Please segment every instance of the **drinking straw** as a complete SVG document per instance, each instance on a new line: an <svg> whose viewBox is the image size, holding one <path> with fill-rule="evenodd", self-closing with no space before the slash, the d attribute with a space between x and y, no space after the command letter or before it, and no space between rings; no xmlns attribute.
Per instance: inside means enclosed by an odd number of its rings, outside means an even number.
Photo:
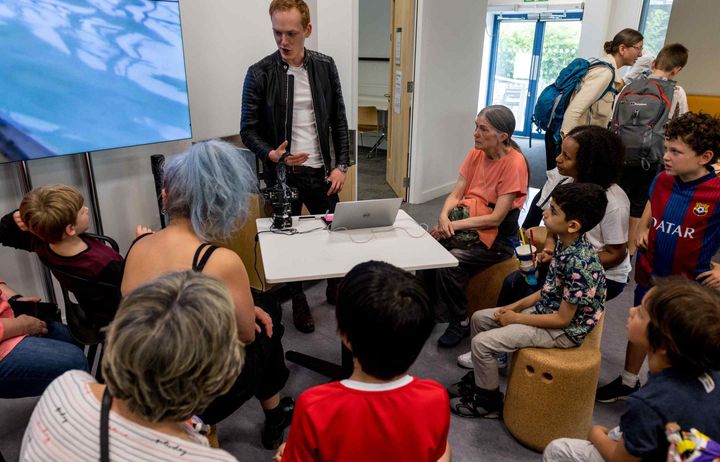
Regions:
<svg viewBox="0 0 720 462"><path fill-rule="evenodd" d="M520 235L522 243L522 245L526 245L526 242L522 227L521 229L520 227Z"/></svg>
<svg viewBox="0 0 720 462"><path fill-rule="evenodd" d="M534 242L534 236L533 231L534 230L530 229L530 249L532 256L532 263L534 268L535 266L535 261L536 257L534 252L532 252L532 247Z"/></svg>

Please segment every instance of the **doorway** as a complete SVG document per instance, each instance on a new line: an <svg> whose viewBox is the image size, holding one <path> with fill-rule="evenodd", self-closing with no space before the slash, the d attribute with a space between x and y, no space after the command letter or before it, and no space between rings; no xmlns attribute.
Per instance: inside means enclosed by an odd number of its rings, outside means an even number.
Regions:
<svg viewBox="0 0 720 462"><path fill-rule="evenodd" d="M516 135L537 138L543 138L532 126L531 119L537 97L543 89L554 81L561 70L577 56L582 22L582 11L577 12L507 13L495 15L492 39L487 98L486 105L497 104L505 105L513 111L516 121Z"/></svg>

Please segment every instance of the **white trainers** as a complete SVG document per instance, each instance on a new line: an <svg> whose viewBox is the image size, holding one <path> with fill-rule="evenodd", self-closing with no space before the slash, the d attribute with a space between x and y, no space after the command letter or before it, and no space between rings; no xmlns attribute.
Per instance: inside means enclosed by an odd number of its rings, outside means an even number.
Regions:
<svg viewBox="0 0 720 462"><path fill-rule="evenodd" d="M466 369L473 369L472 359L471 356L471 352L469 351L466 353L462 354L457 357L457 362L458 366L459 366Z"/></svg>

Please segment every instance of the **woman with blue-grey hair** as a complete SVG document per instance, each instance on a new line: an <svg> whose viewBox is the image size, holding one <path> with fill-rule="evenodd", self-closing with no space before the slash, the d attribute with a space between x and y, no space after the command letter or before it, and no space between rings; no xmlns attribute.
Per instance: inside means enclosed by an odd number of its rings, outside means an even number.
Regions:
<svg viewBox="0 0 720 462"><path fill-rule="evenodd" d="M121 289L123 295L130 293L133 289L157 277L170 272L191 269L219 279L229 291L234 303L239 339L247 346L246 366L229 392L213 401L201 416L206 423L213 425L231 414L253 395L261 402L266 418L262 433L262 444L268 448L274 448L281 442L283 431L290 423L295 402L289 397L280 399L279 393L286 383L289 373L285 365L281 340L283 329L278 318L275 324L267 313L254 305L246 269L239 256L231 250L223 247L241 227L246 217L250 195L257 191L257 178L248 156L230 143L216 140L195 143L187 152L172 158L165 167L162 196L164 207L169 221L167 227L156 233L146 234L136 239L127 254ZM203 341L203 339L188 339L188 341Z"/></svg>
<svg viewBox="0 0 720 462"><path fill-rule="evenodd" d="M468 280L474 274L494 264L510 258L513 254L512 238L518 235L518 222L519 212L526 198L529 178L527 163L517 144L511 139L515 128L515 118L510 109L501 105L492 105L481 110L475 119L474 146L467 154L461 166L456 184L446 200L439 215L438 223L430 233L460 261L458 267L428 270L422 273L429 294L433 300L439 320L449 321L448 327L438 341L440 347L453 347L470 334L465 291Z"/></svg>

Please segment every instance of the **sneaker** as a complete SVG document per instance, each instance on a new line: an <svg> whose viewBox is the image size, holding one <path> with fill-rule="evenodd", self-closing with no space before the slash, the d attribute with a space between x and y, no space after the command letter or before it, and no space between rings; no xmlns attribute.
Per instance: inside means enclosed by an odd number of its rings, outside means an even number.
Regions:
<svg viewBox="0 0 720 462"><path fill-rule="evenodd" d="M615 380L605 385L598 388L596 392L596 401L603 403L612 403L620 400L624 400L626 397L639 389L640 385L639 381L633 388L622 383L622 377L618 376Z"/></svg>
<svg viewBox="0 0 720 462"><path fill-rule="evenodd" d="M474 418L498 419L502 417L503 394L498 391L491 391L485 390L475 387L473 392L467 395L453 398L450 401L451 412L461 417Z"/></svg>
<svg viewBox="0 0 720 462"><path fill-rule="evenodd" d="M305 294L297 294L292 297L292 302L293 322L297 330L303 333L312 333L315 329L314 319L313 319Z"/></svg>
<svg viewBox="0 0 720 462"><path fill-rule="evenodd" d="M463 326L458 322L450 322L444 333L438 338L438 346L448 348L457 346L463 338L470 336L470 325Z"/></svg>
<svg viewBox="0 0 720 462"><path fill-rule="evenodd" d="M467 395L472 394L475 388L474 375L474 371L468 371L460 380L460 381L451 385L446 389L449 396L452 397L458 397Z"/></svg>
<svg viewBox="0 0 720 462"><path fill-rule="evenodd" d="M462 354L457 357L457 364L462 368L469 369L473 369L471 351L467 351L469 352Z"/></svg>
<svg viewBox="0 0 720 462"><path fill-rule="evenodd" d="M294 400L290 397L285 397L280 400L279 405L274 409L266 413L266 417L261 436L262 446L267 449L277 449L284 439L284 431L290 424L292 420L294 409Z"/></svg>

